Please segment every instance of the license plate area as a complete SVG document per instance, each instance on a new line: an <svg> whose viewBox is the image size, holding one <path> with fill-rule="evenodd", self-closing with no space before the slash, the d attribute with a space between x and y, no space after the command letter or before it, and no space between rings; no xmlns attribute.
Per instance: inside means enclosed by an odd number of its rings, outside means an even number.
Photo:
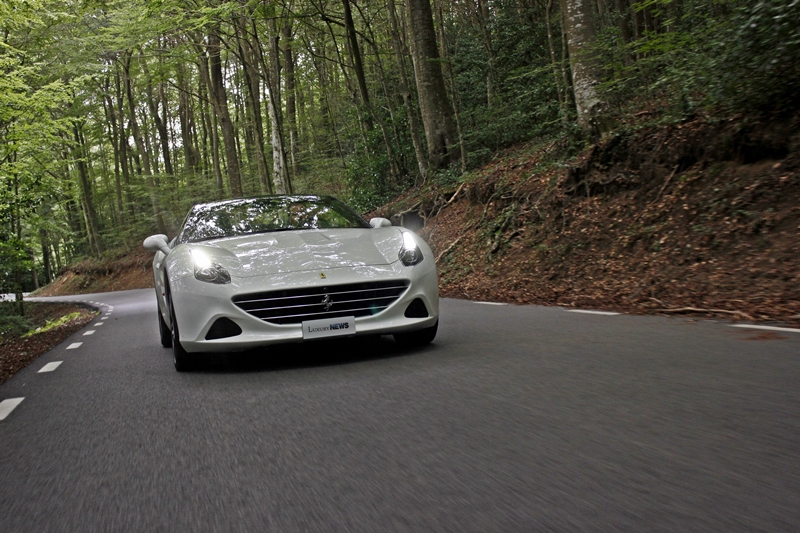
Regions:
<svg viewBox="0 0 800 533"><path fill-rule="evenodd" d="M303 339L313 339L353 335L356 333L355 316L341 317L327 319L311 320L302 322L303 335Z"/></svg>

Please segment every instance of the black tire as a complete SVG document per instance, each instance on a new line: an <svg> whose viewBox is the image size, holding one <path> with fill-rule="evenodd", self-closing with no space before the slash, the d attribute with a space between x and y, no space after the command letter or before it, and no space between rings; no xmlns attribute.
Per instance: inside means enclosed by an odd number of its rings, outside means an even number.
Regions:
<svg viewBox="0 0 800 533"><path fill-rule="evenodd" d="M173 360L175 368L178 372L183 372L191 370L193 366L190 357L181 344L179 338L179 332L173 304L170 294L168 298L171 326L171 342L173 353Z"/></svg>
<svg viewBox="0 0 800 533"><path fill-rule="evenodd" d="M169 328L165 322L159 308L159 310L157 310L159 327L160 340L162 347L168 348L172 346L172 341L171 332Z"/></svg>
<svg viewBox="0 0 800 533"><path fill-rule="evenodd" d="M424 346L432 342L436 336L438 329L438 320L433 326L420 330L404 333L400 333L392 334L397 344L404 348L411 348Z"/></svg>

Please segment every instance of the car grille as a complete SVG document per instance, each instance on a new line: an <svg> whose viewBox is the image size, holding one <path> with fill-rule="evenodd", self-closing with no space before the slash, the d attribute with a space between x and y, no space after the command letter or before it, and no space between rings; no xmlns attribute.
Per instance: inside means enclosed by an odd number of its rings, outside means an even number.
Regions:
<svg viewBox="0 0 800 533"><path fill-rule="evenodd" d="M323 287L304 288L239 295L233 298L234 304L248 313L267 322L277 324L293 324L308 320L353 316L358 317L375 315L388 307L402 295L409 285L407 280L358 283Z"/></svg>

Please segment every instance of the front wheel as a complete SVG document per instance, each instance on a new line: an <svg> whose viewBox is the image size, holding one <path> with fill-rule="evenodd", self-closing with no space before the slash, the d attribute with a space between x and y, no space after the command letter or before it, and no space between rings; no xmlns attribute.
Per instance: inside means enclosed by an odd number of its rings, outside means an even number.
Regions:
<svg viewBox="0 0 800 533"><path fill-rule="evenodd" d="M433 326L419 330L410 332L393 334L396 343L402 347L407 348L420 347L428 344L432 342L436 336L438 329L438 320Z"/></svg>
<svg viewBox="0 0 800 533"><path fill-rule="evenodd" d="M175 312L173 303L170 296L168 301L169 305L170 317L172 325L170 332L171 332L171 343L173 351L173 360L175 368L178 372L184 372L192 369L192 366L190 357L181 344L179 338L179 334Z"/></svg>

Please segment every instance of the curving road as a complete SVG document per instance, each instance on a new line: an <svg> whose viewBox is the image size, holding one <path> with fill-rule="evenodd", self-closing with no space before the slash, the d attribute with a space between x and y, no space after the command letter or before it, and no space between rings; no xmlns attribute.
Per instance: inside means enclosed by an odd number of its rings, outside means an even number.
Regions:
<svg viewBox="0 0 800 533"><path fill-rule="evenodd" d="M152 289L72 297L94 301L103 315L0 387L0 493L0 532L135 532L452 531L456 532L613 531L800 531L800 332L742 329L711 321L574 313L559 308L483 305L469 301L443 300L440 333L433 345L417 351L400 351L388 337L378 341L299 345L257 353L208 357L200 371L180 374L173 370L170 351L159 346Z"/></svg>

